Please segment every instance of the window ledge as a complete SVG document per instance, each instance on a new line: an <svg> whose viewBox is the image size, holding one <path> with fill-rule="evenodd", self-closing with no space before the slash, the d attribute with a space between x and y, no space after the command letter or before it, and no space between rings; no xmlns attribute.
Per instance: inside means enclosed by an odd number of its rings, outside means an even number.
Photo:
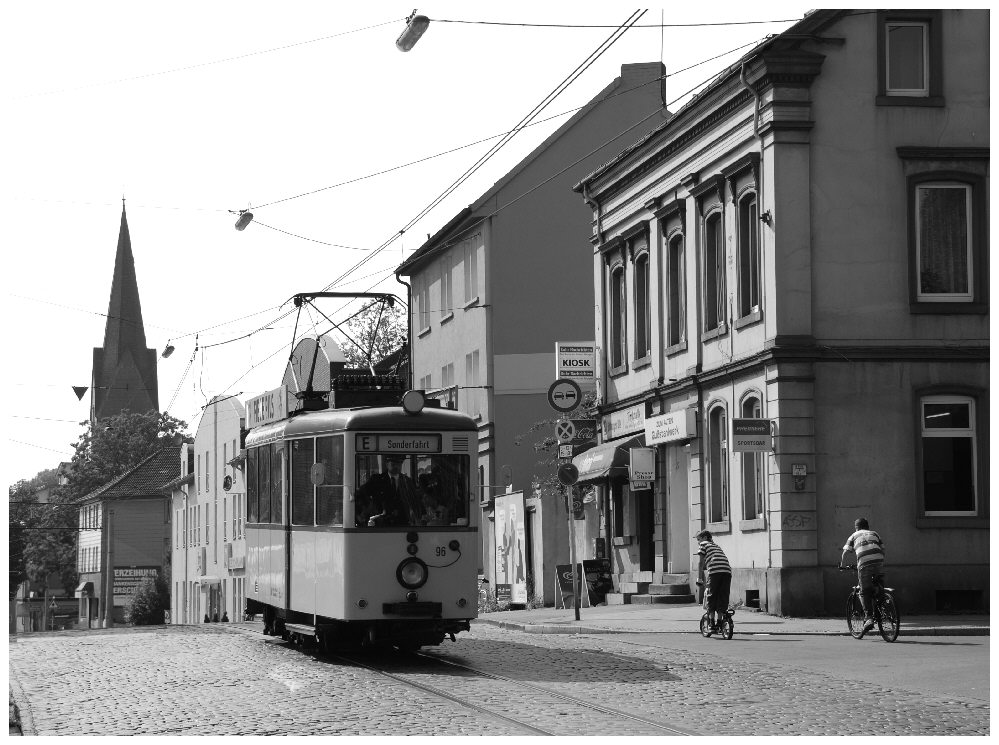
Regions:
<svg viewBox="0 0 999 745"><path fill-rule="evenodd" d="M731 533L731 522L728 520L720 522L708 522L705 528L714 535L715 534L720 534Z"/></svg>
<svg viewBox="0 0 999 745"><path fill-rule="evenodd" d="M439 322L442 326L454 318L454 312L449 312L441 317Z"/></svg>
<svg viewBox="0 0 999 745"><path fill-rule="evenodd" d="M876 105L881 106L906 106L929 107L945 107L945 100L943 96L900 96L878 95L876 98Z"/></svg>
<svg viewBox="0 0 999 745"><path fill-rule="evenodd" d="M632 370L638 370L651 365L652 360L651 355L646 355L646 356L632 361Z"/></svg>
<svg viewBox="0 0 999 745"><path fill-rule="evenodd" d="M915 523L917 528L944 529L989 529L990 523L988 518L977 516L962 517L954 516L944 516L938 517L926 516L916 517Z"/></svg>
<svg viewBox="0 0 999 745"><path fill-rule="evenodd" d="M628 367L626 363L617 367L613 367L608 369L608 377L616 377L624 374L628 372Z"/></svg>
<svg viewBox="0 0 999 745"><path fill-rule="evenodd" d="M759 516L759 518L748 520L741 520L739 523L739 531L746 532L766 529L765 518Z"/></svg>
<svg viewBox="0 0 999 745"><path fill-rule="evenodd" d="M733 328L738 329L757 323L762 319L762 314L760 310L755 310L750 313L738 319L733 322Z"/></svg>
<svg viewBox="0 0 999 745"><path fill-rule="evenodd" d="M432 329L428 326L417 332L418 338L422 338L430 334Z"/></svg>
<svg viewBox="0 0 999 745"><path fill-rule="evenodd" d="M989 312L989 307L987 303L925 302L912 302L910 305L910 313L915 314L957 314L984 315Z"/></svg>
<svg viewBox="0 0 999 745"><path fill-rule="evenodd" d="M635 537L633 536L616 536L612 538L612 544L615 546L625 546L630 545L634 543Z"/></svg>
<svg viewBox="0 0 999 745"><path fill-rule="evenodd" d="M722 324L715 328L701 333L701 341L704 342L723 336L727 333L727 328L725 324Z"/></svg>
<svg viewBox="0 0 999 745"><path fill-rule="evenodd" d="M479 298L480 297L476 296L464 303L462 307L463 310L467 310L478 305L479 303Z"/></svg>
<svg viewBox="0 0 999 745"><path fill-rule="evenodd" d="M472 419L477 422L481 422L483 418L481 413L477 413L473 415L472 414Z"/></svg>
<svg viewBox="0 0 999 745"><path fill-rule="evenodd" d="M678 354L687 350L687 343L685 339L678 343L670 346L666 348L665 353L667 357L672 356Z"/></svg>

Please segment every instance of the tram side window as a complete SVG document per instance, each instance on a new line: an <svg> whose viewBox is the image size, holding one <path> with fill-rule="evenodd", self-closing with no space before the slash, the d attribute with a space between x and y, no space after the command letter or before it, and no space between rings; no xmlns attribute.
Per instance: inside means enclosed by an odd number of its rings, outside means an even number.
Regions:
<svg viewBox="0 0 999 745"><path fill-rule="evenodd" d="M295 525L310 526L314 524L313 503L313 496L314 490L311 478L311 471L315 458L314 440L310 438L291 441L291 523Z"/></svg>
<svg viewBox="0 0 999 745"><path fill-rule="evenodd" d="M271 486L270 497L271 507L270 514L272 523L283 524L282 515L282 475L281 452L276 446L271 445Z"/></svg>
<svg viewBox="0 0 999 745"><path fill-rule="evenodd" d="M343 524L343 483L344 461L344 439L342 435L316 438L316 462L323 465L321 483L316 485L316 525L334 525L338 526Z"/></svg>
<svg viewBox="0 0 999 745"><path fill-rule="evenodd" d="M258 496L257 473L257 460L258 448L252 448L247 450L246 475L246 496L247 522L252 524L258 522L258 509L257 500Z"/></svg>
<svg viewBox="0 0 999 745"><path fill-rule="evenodd" d="M258 460L258 501L259 523L271 523L270 505L271 473L271 445L259 447Z"/></svg>

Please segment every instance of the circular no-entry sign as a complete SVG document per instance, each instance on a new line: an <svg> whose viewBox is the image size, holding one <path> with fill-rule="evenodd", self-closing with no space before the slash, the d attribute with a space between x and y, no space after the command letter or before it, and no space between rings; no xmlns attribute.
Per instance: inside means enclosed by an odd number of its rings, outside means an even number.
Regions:
<svg viewBox="0 0 999 745"><path fill-rule="evenodd" d="M574 380L562 378L557 380L549 387L548 394L548 401L551 407L559 412L566 413L573 411L579 406L581 399L581 390L578 384Z"/></svg>

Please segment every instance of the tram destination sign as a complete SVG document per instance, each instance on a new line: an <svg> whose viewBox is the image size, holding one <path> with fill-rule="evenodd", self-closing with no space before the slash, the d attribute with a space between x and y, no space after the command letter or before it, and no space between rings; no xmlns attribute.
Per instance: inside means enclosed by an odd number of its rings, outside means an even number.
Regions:
<svg viewBox="0 0 999 745"><path fill-rule="evenodd" d="M287 398L287 386L283 385L268 392L249 399L246 404L247 429L249 429L287 418L288 413Z"/></svg>
<svg viewBox="0 0 999 745"><path fill-rule="evenodd" d="M438 453L442 451L442 436L438 434L414 433L401 433L397 434L356 434L355 446L356 452L382 453L390 453L397 452L402 454L415 453Z"/></svg>

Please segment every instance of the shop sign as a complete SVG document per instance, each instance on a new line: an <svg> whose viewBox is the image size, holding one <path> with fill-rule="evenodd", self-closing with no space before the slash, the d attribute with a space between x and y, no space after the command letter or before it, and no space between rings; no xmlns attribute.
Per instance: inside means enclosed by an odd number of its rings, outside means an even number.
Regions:
<svg viewBox="0 0 999 745"><path fill-rule="evenodd" d="M732 452L771 452L773 448L771 429L772 421L768 419L752 418L732 419Z"/></svg>
<svg viewBox="0 0 999 745"><path fill-rule="evenodd" d="M669 442L687 440L696 438L696 411L692 408L686 408L681 410L655 416L645 420L645 430L646 442L651 445Z"/></svg>
<svg viewBox="0 0 999 745"><path fill-rule="evenodd" d="M248 400L246 405L247 427L249 429L287 418L287 387L283 385L275 389Z"/></svg>
<svg viewBox="0 0 999 745"><path fill-rule="evenodd" d="M630 448L629 459L629 474L632 490L651 489L651 482L655 479L654 449L646 447Z"/></svg>
<svg viewBox="0 0 999 745"><path fill-rule="evenodd" d="M612 440L627 434L643 430L645 422L644 409L644 404L609 413L602 418L601 422L603 433L603 441Z"/></svg>
<svg viewBox="0 0 999 745"><path fill-rule="evenodd" d="M591 341L585 342L564 342L556 342L556 379L569 379L575 381L583 391L595 391L595 343Z"/></svg>

